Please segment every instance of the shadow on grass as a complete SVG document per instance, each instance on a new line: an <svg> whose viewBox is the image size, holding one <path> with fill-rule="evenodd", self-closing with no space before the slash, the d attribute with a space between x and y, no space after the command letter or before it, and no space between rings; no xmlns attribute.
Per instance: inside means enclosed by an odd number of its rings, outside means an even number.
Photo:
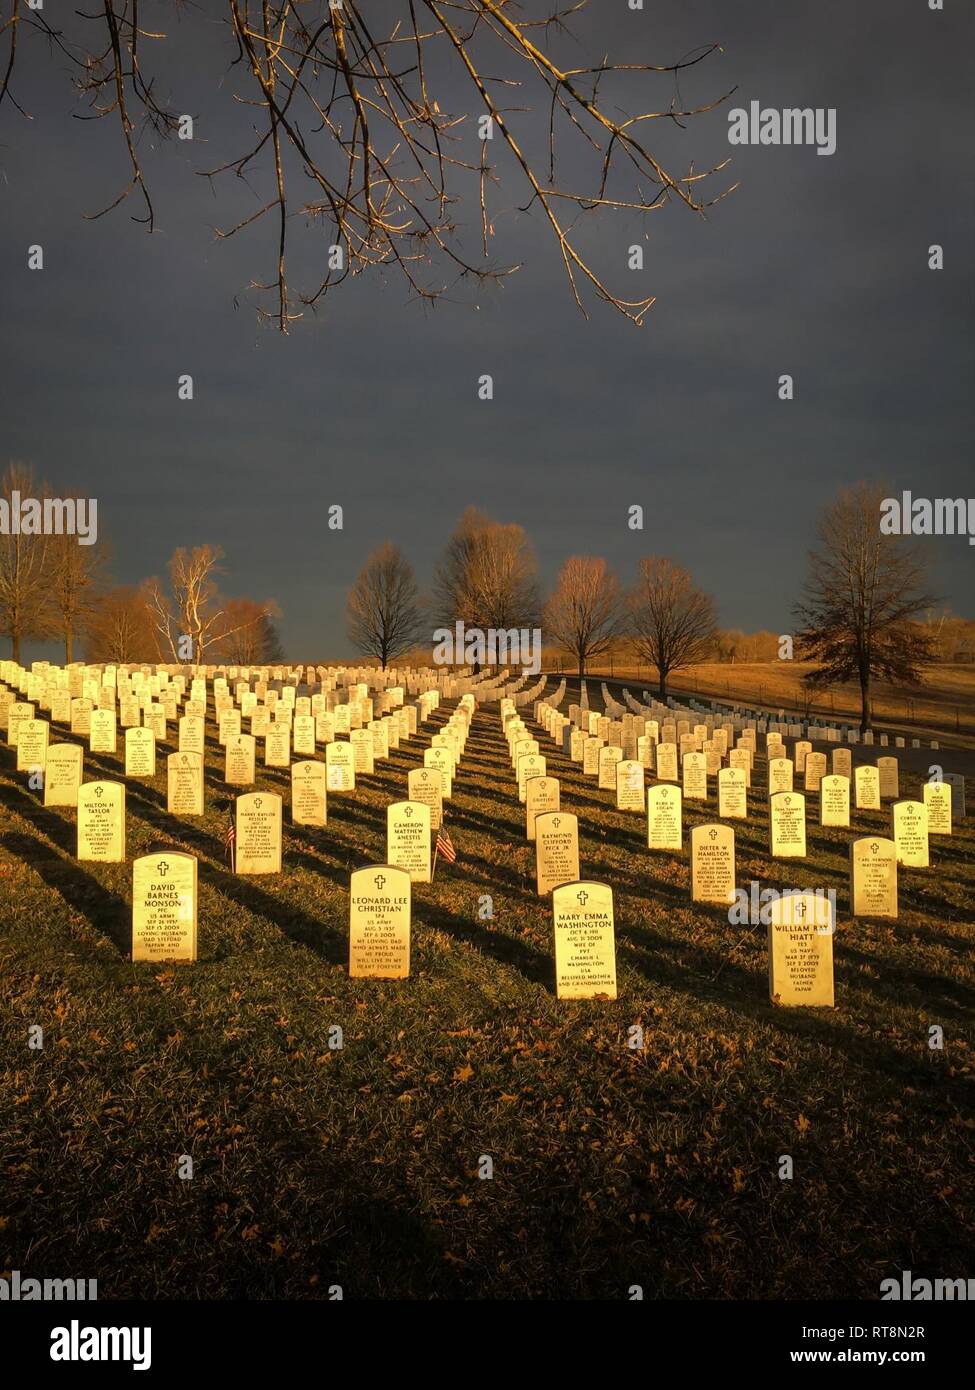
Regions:
<svg viewBox="0 0 975 1390"><path fill-rule="evenodd" d="M667 937L649 927L624 924L627 937L642 949L626 953L625 960L631 964L637 956L640 970L649 981L704 1002L713 1003L765 1025L787 1036L839 1051L848 1062L873 1079L878 1075L888 1077L894 1086L909 1078L913 1086L937 1087L941 1098L963 1108L967 1106L965 1078L950 1078L942 1068L933 1076L927 1063L926 1037L919 1036L916 1052L896 1048L840 1021L843 1003L841 990L837 994L839 1009L792 1009L774 1006L765 995L765 953L760 949L755 969L731 960L725 951ZM837 982L841 989L852 970L844 960L848 944L843 940L838 947L836 964ZM764 945L764 929L756 926L745 943ZM863 989L862 979L857 975L854 986ZM905 980L911 977L904 972L894 972ZM819 1065L815 1059L808 1058L808 1066ZM940 984L936 977L919 977Z"/></svg>
<svg viewBox="0 0 975 1390"><path fill-rule="evenodd" d="M455 939L473 947L486 956L517 970L528 980L541 985L551 992L554 985L554 967L551 955L538 949L529 943L500 930L491 930L480 924L476 918L454 912L434 900L414 902L414 919Z"/></svg>
<svg viewBox="0 0 975 1390"><path fill-rule="evenodd" d="M128 903L102 885L92 876L38 839L13 831L5 831L0 836L0 844L36 872L47 886L88 922L93 931L108 938L122 954L128 955L131 943L131 909Z"/></svg>
<svg viewBox="0 0 975 1390"><path fill-rule="evenodd" d="M67 820L61 813L72 808L46 808L30 793L14 784L6 784L0 794L0 804L4 805L30 823L38 833L50 840L66 853L75 857L77 849L77 833L76 820Z"/></svg>
<svg viewBox="0 0 975 1390"><path fill-rule="evenodd" d="M277 896L260 888L251 876L242 876L208 866L201 876L201 881L221 894L227 901L243 908L255 915L266 919L291 941L308 949L331 964L348 964L348 944L345 934L334 928L326 921L316 917ZM221 954L218 950L214 956L219 959Z"/></svg>

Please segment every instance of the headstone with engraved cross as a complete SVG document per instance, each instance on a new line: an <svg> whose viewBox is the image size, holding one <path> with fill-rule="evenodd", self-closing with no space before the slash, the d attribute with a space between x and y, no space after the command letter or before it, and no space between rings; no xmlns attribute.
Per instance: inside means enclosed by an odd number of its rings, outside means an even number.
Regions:
<svg viewBox="0 0 975 1390"><path fill-rule="evenodd" d="M132 961L162 961L191 962L197 959L197 861L195 856L168 850L135 858L133 865Z"/></svg>
<svg viewBox="0 0 975 1390"><path fill-rule="evenodd" d="M721 824L707 824L693 827L690 838L691 896L692 901L718 904L727 906L735 900L735 836L732 827Z"/></svg>
<svg viewBox="0 0 975 1390"><path fill-rule="evenodd" d="M322 761L312 759L293 764L291 768L291 792L292 822L296 825L323 827L327 824L327 796L326 785L327 775L326 764Z"/></svg>
<svg viewBox="0 0 975 1390"><path fill-rule="evenodd" d="M431 876L431 848L430 807L422 802L403 801L390 804L387 808L387 859L389 863L405 869L414 883L429 883Z"/></svg>
<svg viewBox="0 0 975 1390"><path fill-rule="evenodd" d="M122 862L125 858L125 787L121 784L108 781L85 783L79 788L78 801L77 838L78 859L106 862Z"/></svg>
<svg viewBox="0 0 975 1390"><path fill-rule="evenodd" d="M561 811L539 814L535 820L536 856L536 883L538 895L545 896L561 885L579 880L579 869L578 819L575 815Z"/></svg>
<svg viewBox="0 0 975 1390"><path fill-rule="evenodd" d="M898 914L897 861L896 847L893 840L885 837L863 837L850 843L850 895L851 915L855 917L881 917L896 918Z"/></svg>
<svg viewBox="0 0 975 1390"><path fill-rule="evenodd" d="M355 870L350 876L350 944L349 977L399 979L408 977L410 966L411 882L408 870L385 863Z"/></svg>
<svg viewBox="0 0 975 1390"><path fill-rule="evenodd" d="M834 995L832 941L835 928L832 904L829 899L819 898L812 891L782 895L771 903L769 931L769 992L773 1004L833 1007Z"/></svg>
<svg viewBox="0 0 975 1390"><path fill-rule="evenodd" d="M617 995L613 894L610 886L592 882L573 882L556 887L552 893L555 951L556 990L559 999L615 999Z"/></svg>

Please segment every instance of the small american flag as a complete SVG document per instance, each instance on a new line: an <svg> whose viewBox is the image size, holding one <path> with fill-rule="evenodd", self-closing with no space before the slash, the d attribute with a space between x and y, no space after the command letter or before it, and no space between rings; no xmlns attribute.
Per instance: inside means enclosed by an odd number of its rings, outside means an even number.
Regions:
<svg viewBox="0 0 975 1390"><path fill-rule="evenodd" d="M232 872L234 869L234 850L236 839L236 833L235 820L233 806L231 805L228 814L228 821L225 833L224 841Z"/></svg>
<svg viewBox="0 0 975 1390"><path fill-rule="evenodd" d="M436 852L443 856L447 862L452 863L456 862L457 854L448 832L442 824L438 831L435 846Z"/></svg>

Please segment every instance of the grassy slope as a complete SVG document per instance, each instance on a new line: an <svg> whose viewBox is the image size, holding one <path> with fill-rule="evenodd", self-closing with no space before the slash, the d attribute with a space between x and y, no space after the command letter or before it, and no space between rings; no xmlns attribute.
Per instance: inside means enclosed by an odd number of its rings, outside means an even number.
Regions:
<svg viewBox="0 0 975 1390"><path fill-rule="evenodd" d="M880 1278L904 1268L943 1277L966 1274L972 1241L971 1161L973 826L934 846L935 869L902 873L902 918L894 926L846 917L846 831L810 831L811 857L802 870L768 860L761 785L738 835L738 880L839 889L836 1010L774 1010L767 1000L765 929L731 927L722 911L688 905L686 857L646 852L642 817L623 815L540 735L563 790L563 807L581 815L583 873L616 889L620 999L614 1003L559 1003L553 998L550 913L533 892L533 862L495 711L477 714L447 820L461 858L414 894L413 976L405 983L350 981L345 971L348 868L384 857L384 804L400 796L433 726L349 798L332 797L328 830L287 829L282 877L238 880L227 874L221 844L222 755L208 743L208 815L175 826L165 811L165 778L129 787L129 858L161 844L180 845L200 855L200 962L189 968L128 963L130 867L75 863L73 812L43 809L0 751L0 1158L0 1271L98 1278L101 1296L322 1296L337 1281L349 1297L623 1297L634 1282L649 1296L876 1297ZM625 1030L636 1021L646 1028L645 1052L628 1051ZM855 813L855 831L880 831L887 815ZM111 758L86 757L86 776L118 770ZM44 1025L44 1051L27 1050L27 1027ZM945 1051L927 1049L927 1027L945 1027ZM194 1156L195 1179L177 1180L180 1154ZM778 1157L794 1156L795 1180L778 1180ZM494 921L478 920L478 896L493 895ZM328 1027L341 1024L346 1048L329 1052ZM493 1181L475 1177L480 1154L494 1159ZM283 776L260 772L259 784L286 791Z"/></svg>

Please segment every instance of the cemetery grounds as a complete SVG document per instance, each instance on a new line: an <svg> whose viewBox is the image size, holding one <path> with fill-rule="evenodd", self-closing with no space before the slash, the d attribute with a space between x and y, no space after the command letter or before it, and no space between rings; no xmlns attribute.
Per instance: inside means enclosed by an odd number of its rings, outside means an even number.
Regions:
<svg viewBox="0 0 975 1390"><path fill-rule="evenodd" d="M966 1277L972 1249L974 832L971 814L949 839L933 838L930 869L901 870L899 920L850 920L846 847L857 834L889 834L889 812L851 812L851 830L820 830L810 796L805 862L769 859L763 754L758 754L746 821L736 821L737 883L836 889L835 1009L775 1008L768 1000L766 928L730 926L726 909L689 903L687 846L691 827L717 818L714 778L707 803L685 803L683 853L648 852L644 816L624 813L521 712L561 784L561 808L579 815L581 875L614 888L619 999L561 1003L554 995L551 905L534 894L534 859L495 703L478 709L445 813L458 862L439 862L433 885L414 885L411 977L396 983L347 977L349 871L385 859L385 805L406 796L406 776L455 705L449 700L349 796L329 793L327 829L290 825L287 773L258 767L256 786L285 796L283 874L247 879L230 874L224 842L229 797L212 716L206 726L206 812L200 819L167 815L164 745L153 781L127 783L127 864L78 863L73 811L45 807L0 748L0 1152L0 1267L98 1278L99 1298L326 1298L337 1283L347 1298L627 1299L637 1284L646 1298L877 1298L881 1280L902 1271ZM199 961L186 967L130 963L132 858L164 846L199 856ZM123 779L122 739L117 756L85 753L85 775ZM900 796L919 796L922 771L903 760ZM44 1050L26 1049L28 1028L43 1026ZM192 1181L177 1176L183 1154L193 1156ZM928 1047L932 1025L944 1029L944 1049ZM643 1050L627 1046L632 1026L643 1027ZM793 1179L779 1178L783 1155L793 1157ZM327 1044L334 1024L343 1030L341 1051Z"/></svg>

